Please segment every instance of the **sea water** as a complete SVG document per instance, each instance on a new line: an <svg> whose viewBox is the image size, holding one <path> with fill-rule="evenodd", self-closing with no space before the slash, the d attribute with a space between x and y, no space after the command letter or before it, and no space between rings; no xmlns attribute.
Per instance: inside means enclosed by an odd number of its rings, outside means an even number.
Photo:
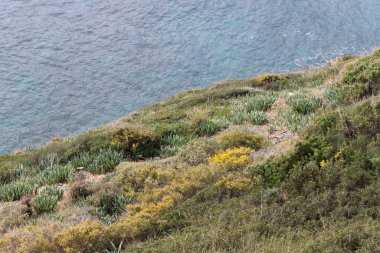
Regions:
<svg viewBox="0 0 380 253"><path fill-rule="evenodd" d="M162 99L177 92L194 87L203 87L222 79L244 78L267 72L286 72L317 66L333 58L347 54L366 54L380 44L380 0L305 0L301 1L291 0L124 0L0 0L0 153L5 153L31 145L38 145L55 136L72 135L96 127L125 115L143 106Z"/></svg>

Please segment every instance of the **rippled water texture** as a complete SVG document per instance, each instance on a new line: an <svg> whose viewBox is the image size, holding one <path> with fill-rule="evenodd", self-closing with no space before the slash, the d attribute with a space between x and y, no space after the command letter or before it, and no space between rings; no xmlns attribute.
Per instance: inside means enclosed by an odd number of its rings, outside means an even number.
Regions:
<svg viewBox="0 0 380 253"><path fill-rule="evenodd" d="M188 0L184 1L164 0L73 0L69 1L31 0L0 0L0 154L32 144L36 145L58 135L76 134L87 129L96 127L124 115L142 106L164 98L173 93L193 87L205 86L217 80L233 78L243 78L266 72L292 71L310 65L315 66L327 60L346 53L363 54L380 44L380 0L307 0L303 1L287 0Z"/></svg>

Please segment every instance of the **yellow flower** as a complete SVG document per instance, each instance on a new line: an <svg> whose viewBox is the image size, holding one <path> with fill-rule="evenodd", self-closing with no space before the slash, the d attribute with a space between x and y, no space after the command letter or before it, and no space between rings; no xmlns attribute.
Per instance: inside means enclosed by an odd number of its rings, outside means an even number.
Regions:
<svg viewBox="0 0 380 253"><path fill-rule="evenodd" d="M252 150L249 148L231 148L224 151L222 151L209 158L209 160L210 164L220 166L224 168L231 169L243 168L243 167L247 166L250 160L250 159L249 155Z"/></svg>
<svg viewBox="0 0 380 253"><path fill-rule="evenodd" d="M329 163L329 160L325 161L327 160L322 160L320 163L320 167L322 168L326 167Z"/></svg>
<svg viewBox="0 0 380 253"><path fill-rule="evenodd" d="M334 159L336 160L340 160L339 159L343 158L343 156L341 152L339 151L334 155Z"/></svg>

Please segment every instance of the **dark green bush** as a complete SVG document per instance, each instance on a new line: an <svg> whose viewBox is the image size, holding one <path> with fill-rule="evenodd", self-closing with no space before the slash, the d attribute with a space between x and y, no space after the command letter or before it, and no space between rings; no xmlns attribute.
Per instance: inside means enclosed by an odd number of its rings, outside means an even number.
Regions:
<svg viewBox="0 0 380 253"><path fill-rule="evenodd" d="M337 126L336 125L338 121L339 114L336 112L329 112L324 114L323 114L315 119L317 126L322 132L326 133L328 130L333 128Z"/></svg>
<svg viewBox="0 0 380 253"><path fill-rule="evenodd" d="M115 131L112 136L112 145L122 152L126 155L134 159L141 159L145 157L151 157L159 153L160 144L158 139L154 132L151 131L142 127L124 127L126 128L121 128Z"/></svg>
<svg viewBox="0 0 380 253"><path fill-rule="evenodd" d="M372 56L364 57L359 60L359 61L354 63L350 65L344 77L343 82L347 84L359 83L376 82L374 83L380 82L380 58L375 55Z"/></svg>
<svg viewBox="0 0 380 253"><path fill-rule="evenodd" d="M112 216L121 214L126 208L126 204L130 204L132 200L129 199L125 196L120 188L116 186L109 183L109 184L104 185L100 188L96 189L95 193L91 196L90 201L93 205L97 207L97 212L102 216Z"/></svg>

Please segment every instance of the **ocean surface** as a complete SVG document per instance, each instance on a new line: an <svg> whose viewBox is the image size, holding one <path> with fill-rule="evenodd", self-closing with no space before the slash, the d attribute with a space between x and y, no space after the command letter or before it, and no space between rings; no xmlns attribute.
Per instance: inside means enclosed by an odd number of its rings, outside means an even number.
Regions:
<svg viewBox="0 0 380 253"><path fill-rule="evenodd" d="M346 54L366 54L380 44L380 0L374 0L224 0L59 0L0 0L0 153L5 153L31 145L41 144L53 137L71 135L96 127L125 115L143 106L162 99L177 92L193 87L202 87L223 79L244 78L267 72L287 72L317 66L333 58Z"/></svg>

